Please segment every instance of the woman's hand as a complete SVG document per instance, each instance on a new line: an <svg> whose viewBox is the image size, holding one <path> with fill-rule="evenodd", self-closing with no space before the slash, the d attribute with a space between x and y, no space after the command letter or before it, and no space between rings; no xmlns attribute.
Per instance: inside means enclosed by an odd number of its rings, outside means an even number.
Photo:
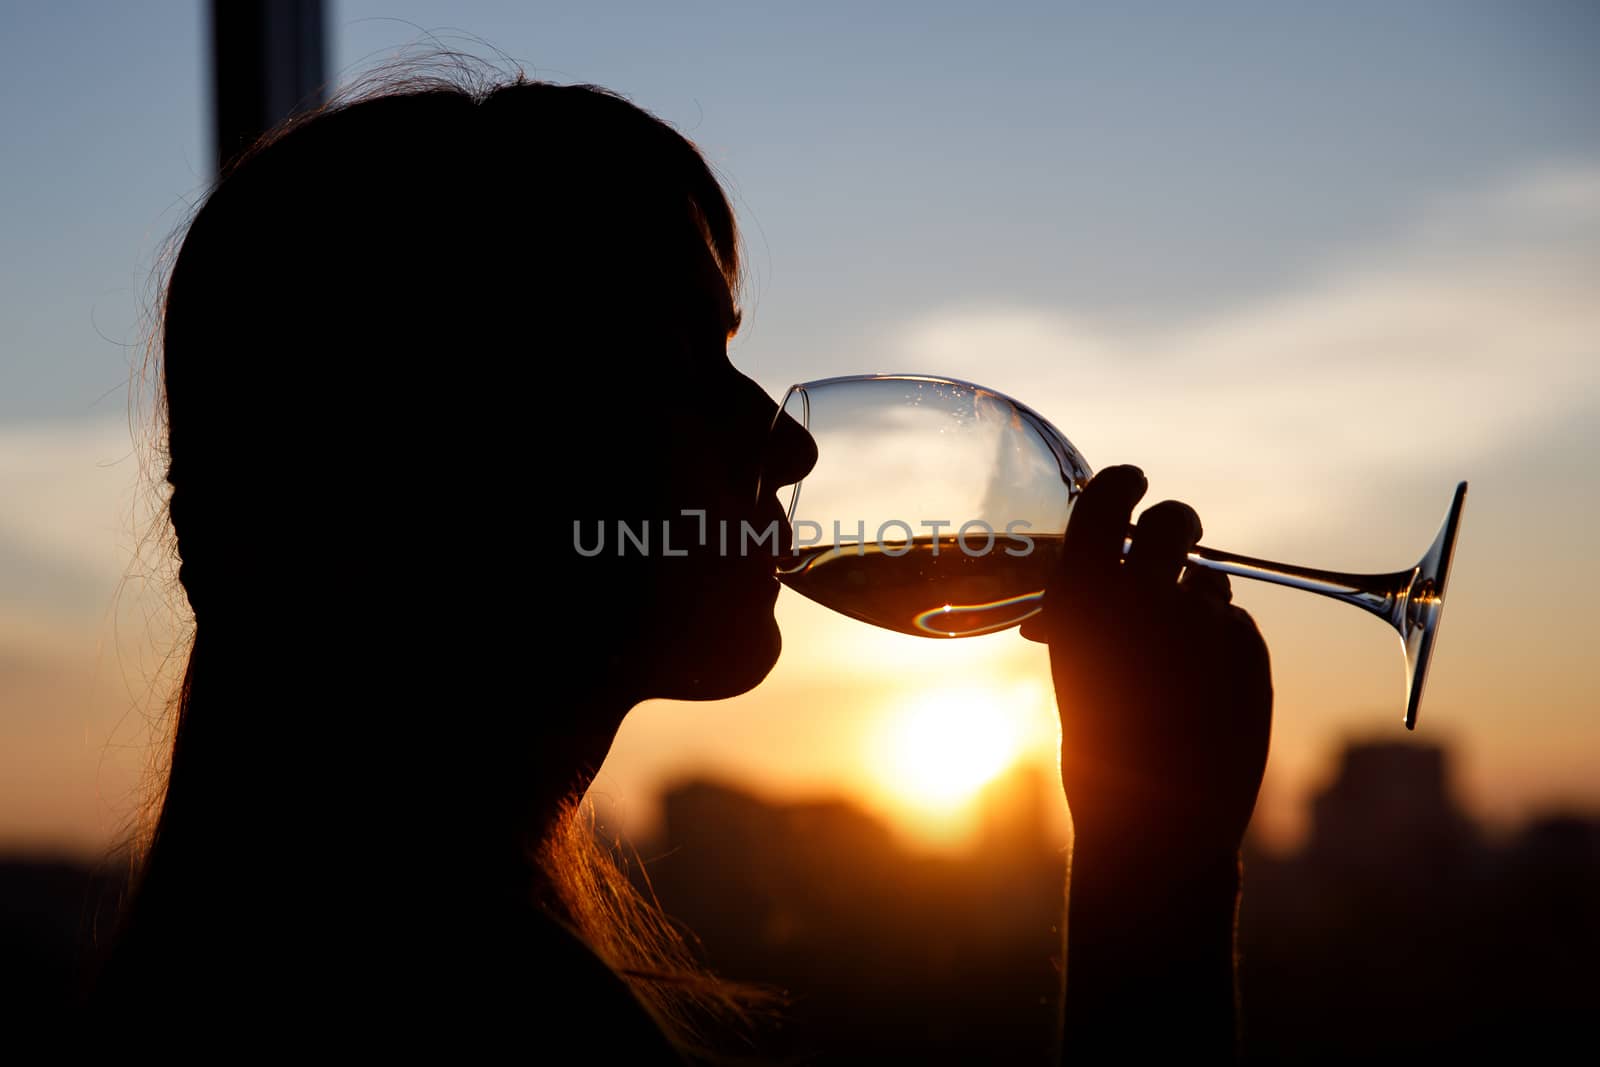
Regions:
<svg viewBox="0 0 1600 1067"><path fill-rule="evenodd" d="M1075 505L1059 564L1040 613L1024 629L1025 636L1048 642L1062 728L1061 772L1074 826L1067 933L1062 1049L1064 1062L1220 1062L1236 1052L1234 925L1239 885L1238 850L1261 783L1268 746L1272 696L1267 650L1250 616L1232 605L1226 576L1196 568L1180 580L1187 552L1201 537L1200 520L1189 507L1169 500L1143 512L1126 562L1121 554L1132 510L1148 487L1141 471L1113 466L1095 477Z"/></svg>
<svg viewBox="0 0 1600 1067"><path fill-rule="evenodd" d="M1237 851L1253 808L1267 756L1272 696L1267 648L1248 613L1231 605L1227 576L1194 567L1179 581L1186 555L1202 535L1196 512L1175 500L1157 504L1141 514L1127 561L1121 554L1132 510L1148 486L1138 468L1119 465L1097 475L1075 505L1058 570L1045 596L1044 611L1023 629L1027 637L1048 642L1062 730L1061 771L1080 853L1087 849L1178 862L1189 856L1201 861Z"/></svg>

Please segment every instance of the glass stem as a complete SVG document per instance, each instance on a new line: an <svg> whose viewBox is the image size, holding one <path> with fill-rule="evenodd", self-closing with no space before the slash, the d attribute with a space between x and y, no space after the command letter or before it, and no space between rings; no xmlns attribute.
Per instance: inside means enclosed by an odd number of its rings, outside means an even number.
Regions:
<svg viewBox="0 0 1600 1067"><path fill-rule="evenodd" d="M1341 572L1281 563L1197 545L1187 556L1188 564L1235 576L1253 579L1322 595L1360 608L1383 619L1404 633L1408 598L1417 572L1416 568L1386 573L1364 574ZM1125 543L1124 552L1131 544L1131 540Z"/></svg>

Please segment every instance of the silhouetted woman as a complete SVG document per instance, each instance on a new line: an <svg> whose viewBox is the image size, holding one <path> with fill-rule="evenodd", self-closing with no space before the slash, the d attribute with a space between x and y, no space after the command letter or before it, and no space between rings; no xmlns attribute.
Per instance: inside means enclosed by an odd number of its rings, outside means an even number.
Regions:
<svg viewBox="0 0 1600 1067"><path fill-rule="evenodd" d="M728 1002L665 922L592 847L573 810L629 709L646 698L719 699L750 690L778 658L771 559L699 548L699 524L782 519L773 489L810 469L815 447L760 388L728 362L725 344L738 325L736 228L728 202L696 148L665 124L604 90L521 82L482 87L407 84L293 122L232 164L193 219L169 274L161 339L170 513L195 626L162 799L131 908L96 993L96 1016L113 1036L159 1027L162 1046L396 1048L512 1046L552 1062L676 1062ZM1066 1050L1125 1054L1168 1035L1189 1053L1226 1048L1232 1029L1231 933L1238 844L1260 779L1270 704L1265 652L1248 617L1227 606L1225 583L1178 584L1182 553L1200 532L1191 511L1171 503L1146 511L1129 565L1118 563L1122 529L1144 486L1136 470L1113 467L1082 498L1064 557L1063 590L1029 632L1051 642L1065 732L1063 773L1076 823ZM580 554L572 533L621 520L670 530L673 552Z"/></svg>

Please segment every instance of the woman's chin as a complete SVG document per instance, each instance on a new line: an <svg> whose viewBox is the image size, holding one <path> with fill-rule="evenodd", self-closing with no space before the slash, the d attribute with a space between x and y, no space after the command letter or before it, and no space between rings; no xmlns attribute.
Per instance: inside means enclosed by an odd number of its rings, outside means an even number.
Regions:
<svg viewBox="0 0 1600 1067"><path fill-rule="evenodd" d="M693 650L684 650L674 663L668 664L661 697L682 700L720 700L743 694L755 688L768 676L778 660L782 644L781 635L775 619L769 615L715 637L704 635Z"/></svg>

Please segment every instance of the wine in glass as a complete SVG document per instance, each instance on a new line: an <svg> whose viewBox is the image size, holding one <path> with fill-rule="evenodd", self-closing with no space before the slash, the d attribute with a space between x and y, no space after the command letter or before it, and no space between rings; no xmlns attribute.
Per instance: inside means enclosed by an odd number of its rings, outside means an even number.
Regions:
<svg viewBox="0 0 1600 1067"><path fill-rule="evenodd" d="M1093 472L1068 438L1037 413L1001 393L959 380L921 375L861 375L797 384L787 392L777 418L792 417L813 434L820 456L810 474L788 489L787 512L796 539L793 553L779 558L777 576L786 586L847 616L903 633L932 638L958 638L1002 630L1037 613L1075 501ZM1417 564L1388 573L1355 574L1284 564L1196 545L1187 564L1297 588L1355 605L1390 623L1402 640L1408 672L1407 729L1414 728L1429 661L1439 630L1450 564L1467 486L1459 483L1439 534Z"/></svg>

